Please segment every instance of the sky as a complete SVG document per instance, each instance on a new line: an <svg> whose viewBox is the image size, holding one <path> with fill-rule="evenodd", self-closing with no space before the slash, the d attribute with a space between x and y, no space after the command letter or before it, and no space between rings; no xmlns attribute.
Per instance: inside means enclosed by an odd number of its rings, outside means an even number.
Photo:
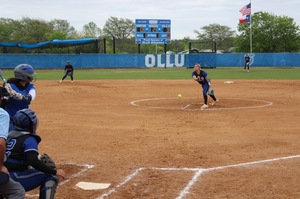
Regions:
<svg viewBox="0 0 300 199"><path fill-rule="evenodd" d="M7 18L20 20L24 17L28 17L34 19L40 19L48 21L55 19L67 20L77 31L81 31L84 25L93 21L101 30L107 20L111 17L130 19L135 22L135 19L171 19L171 39L182 39L185 37L196 38L195 30L201 31L201 27L215 23L227 26L238 33L237 30L239 19L242 15L239 11L242 7L250 3L250 0L104 0L51 0L47 1L35 0L28 0L24 1L18 0L0 0L0 18ZM263 11L279 16L285 16L293 18L300 27L300 14L299 10L300 4L300 0L252 0L252 13Z"/></svg>

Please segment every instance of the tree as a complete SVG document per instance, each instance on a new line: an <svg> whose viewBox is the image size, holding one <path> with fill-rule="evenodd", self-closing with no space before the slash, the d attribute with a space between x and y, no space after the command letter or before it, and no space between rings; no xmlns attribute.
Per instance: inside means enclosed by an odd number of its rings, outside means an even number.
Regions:
<svg viewBox="0 0 300 199"><path fill-rule="evenodd" d="M11 41L11 35L13 35L13 30L11 26L13 20L12 19L0 18L0 41L3 42L7 42Z"/></svg>
<svg viewBox="0 0 300 199"><path fill-rule="evenodd" d="M226 51L231 47L233 46L234 37L235 31L231 30L231 28L227 26L223 26L219 24L211 24L207 26L204 26L201 28L203 33L200 32L196 30L194 31L197 35L197 38L201 41L212 41L216 42L217 46L217 48Z"/></svg>
<svg viewBox="0 0 300 199"><path fill-rule="evenodd" d="M36 43L46 41L50 40L47 38L47 33L51 32L53 29L51 25L47 22L43 20L37 19L33 19L26 17L25 17L19 22L21 23L21 27L20 32L22 36L23 39L21 40L22 42L31 43Z"/></svg>
<svg viewBox="0 0 300 199"><path fill-rule="evenodd" d="M50 36L48 36L51 40L56 39L68 39L72 38L74 39L79 38L79 37L74 27L70 25L68 21L59 19L55 19L50 21L50 25L52 26L53 31L51 31L48 35Z"/></svg>
<svg viewBox="0 0 300 199"><path fill-rule="evenodd" d="M97 26L94 22L89 22L89 23L83 26L83 32L82 30L84 37L87 37L96 38L101 36L101 29L98 27Z"/></svg>
<svg viewBox="0 0 300 199"><path fill-rule="evenodd" d="M253 52L263 52L267 53L278 52L298 52L300 48L299 47L299 26L297 26L293 19L286 16L276 16L272 14L265 12L257 12L252 15L252 38ZM237 47L236 50L238 52L249 52L250 46L250 23L243 23L238 26L238 31L242 33L236 38L235 43Z"/></svg>
<svg viewBox="0 0 300 199"><path fill-rule="evenodd" d="M134 32L135 24L132 20L128 19L124 19L122 18L118 19L117 17L110 17L106 22L103 28L103 32L105 36L114 37L118 39L130 38L134 37Z"/></svg>

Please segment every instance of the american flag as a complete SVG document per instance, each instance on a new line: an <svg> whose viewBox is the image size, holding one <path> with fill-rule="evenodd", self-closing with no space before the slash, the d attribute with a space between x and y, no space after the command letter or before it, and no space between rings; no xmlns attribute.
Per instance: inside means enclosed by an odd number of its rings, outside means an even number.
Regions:
<svg viewBox="0 0 300 199"><path fill-rule="evenodd" d="M240 11L242 14L243 15L250 15L251 13L251 3L250 3L247 5L242 7Z"/></svg>

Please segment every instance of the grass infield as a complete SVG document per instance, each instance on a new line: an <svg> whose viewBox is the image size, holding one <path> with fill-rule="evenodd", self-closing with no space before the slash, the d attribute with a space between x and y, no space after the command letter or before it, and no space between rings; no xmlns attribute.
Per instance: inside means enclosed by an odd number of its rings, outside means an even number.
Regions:
<svg viewBox="0 0 300 199"><path fill-rule="evenodd" d="M163 68L129 69L74 69L74 80L120 80L149 79L190 79L193 69L181 68ZM260 67L256 68L252 68L250 72L245 72L240 68L226 68L206 69L202 69L208 73L209 78L214 79L230 79L228 80L236 79L255 80L259 79L282 80L300 80L300 68L271 68ZM39 80L60 80L64 74L63 70L36 70L37 78ZM3 70L3 73L6 79L13 77L13 70ZM66 79L70 79L68 76Z"/></svg>

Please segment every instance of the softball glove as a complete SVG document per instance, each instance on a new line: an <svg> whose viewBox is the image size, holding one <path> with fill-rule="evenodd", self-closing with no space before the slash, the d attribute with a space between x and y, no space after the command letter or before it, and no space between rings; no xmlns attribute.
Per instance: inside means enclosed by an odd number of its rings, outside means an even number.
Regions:
<svg viewBox="0 0 300 199"><path fill-rule="evenodd" d="M39 157L40 161L42 161L44 164L53 169L56 170L56 166L54 161L49 155L44 153L45 154L39 154L38 159Z"/></svg>

